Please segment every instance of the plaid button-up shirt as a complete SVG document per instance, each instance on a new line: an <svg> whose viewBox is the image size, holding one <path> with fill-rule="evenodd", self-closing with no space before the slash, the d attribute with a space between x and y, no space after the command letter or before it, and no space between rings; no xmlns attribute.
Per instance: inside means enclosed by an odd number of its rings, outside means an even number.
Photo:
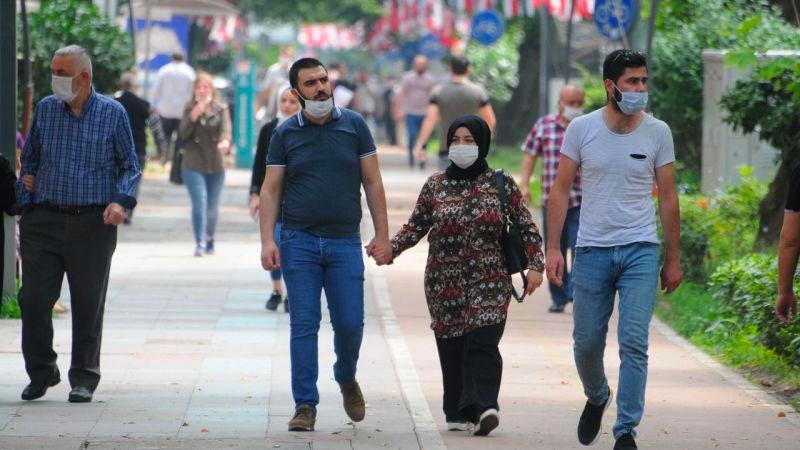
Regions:
<svg viewBox="0 0 800 450"><path fill-rule="evenodd" d="M550 190L556 178L560 155L560 151L566 127L559 118L558 114L549 114L537 120L522 146L522 150L540 157L542 161L541 182L542 206L546 208ZM581 183L580 174L578 173L570 190L569 208L581 205Z"/></svg>
<svg viewBox="0 0 800 450"><path fill-rule="evenodd" d="M38 103L21 158L21 175L16 187L18 204L23 209L33 204L47 203L62 206L106 205L114 201L127 209L136 206L135 189L140 180L141 172L135 151L132 134L127 115L121 104L114 100L93 91L83 108L79 117L75 115L67 103L54 96L48 96ZM23 175L36 175L35 193L25 190L21 181Z"/></svg>

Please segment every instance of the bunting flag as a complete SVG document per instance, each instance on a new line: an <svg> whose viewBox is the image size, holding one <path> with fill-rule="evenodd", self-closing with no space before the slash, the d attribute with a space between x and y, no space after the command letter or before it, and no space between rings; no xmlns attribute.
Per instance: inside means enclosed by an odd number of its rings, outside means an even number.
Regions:
<svg viewBox="0 0 800 450"><path fill-rule="evenodd" d="M349 49L357 47L362 41L360 34L356 29L337 24L325 23L318 24L306 24L299 27L298 34L298 42L302 45L316 49Z"/></svg>

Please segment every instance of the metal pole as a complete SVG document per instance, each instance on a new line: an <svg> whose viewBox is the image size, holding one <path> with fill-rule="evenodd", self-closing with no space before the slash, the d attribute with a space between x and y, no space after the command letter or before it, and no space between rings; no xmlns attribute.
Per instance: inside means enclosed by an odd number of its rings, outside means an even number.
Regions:
<svg viewBox="0 0 800 450"><path fill-rule="evenodd" d="M540 53L539 76L539 97L540 101L539 108L540 116L546 115L549 108L549 91L548 87L549 83L548 77L549 51L548 44L549 28L548 17L549 13L544 3L543 3L539 10L540 20Z"/></svg>
<svg viewBox="0 0 800 450"><path fill-rule="evenodd" d="M13 166L16 159L17 89L16 15L16 1L0 1L0 150ZM0 212L3 218L4 234L3 263L2 286L3 293L14 293L16 272L14 219Z"/></svg>
<svg viewBox="0 0 800 450"><path fill-rule="evenodd" d="M151 29L151 6L149 0L145 0L146 4L146 18L145 25L146 29L145 46L145 61L144 72L143 95L144 99L148 99L149 93L150 60Z"/></svg>
<svg viewBox="0 0 800 450"><path fill-rule="evenodd" d="M134 63L136 66L136 55L137 57L136 48L136 25L133 4L133 0L128 0L129 25L131 36L132 48Z"/></svg>
<svg viewBox="0 0 800 450"><path fill-rule="evenodd" d="M23 78L25 82L25 90L23 100L23 109L22 128L21 132L23 137L27 137L32 112L33 92L33 88L31 64L31 57L29 37L29 27L25 0L20 0L20 18L22 22L23 58Z"/></svg>
<svg viewBox="0 0 800 450"><path fill-rule="evenodd" d="M565 56L564 81L565 85L569 84L570 77L571 63L571 49L573 29L573 19L575 7L575 0L570 0L570 10L569 19L567 23L566 37Z"/></svg>
<svg viewBox="0 0 800 450"><path fill-rule="evenodd" d="M648 32L646 50L646 54L649 56L652 50L652 43L654 38L655 26L655 21L659 4L659 0L651 0L651 8L650 15L648 19ZM648 65L652 64L652 59L649 58Z"/></svg>

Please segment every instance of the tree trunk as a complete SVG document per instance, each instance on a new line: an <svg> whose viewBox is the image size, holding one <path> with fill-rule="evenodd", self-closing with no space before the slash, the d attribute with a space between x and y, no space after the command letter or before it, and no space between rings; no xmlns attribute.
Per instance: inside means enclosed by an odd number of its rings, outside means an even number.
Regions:
<svg viewBox="0 0 800 450"><path fill-rule="evenodd" d="M519 76L519 82L513 90L509 101L497 111L497 124L495 140L498 144L516 146L520 145L521 141L531 128L538 116L539 94L538 90L539 76L539 14L536 18L524 19L524 37L518 48L519 54L518 70Z"/></svg>
<svg viewBox="0 0 800 450"><path fill-rule="evenodd" d="M769 187L768 193L762 201L759 207L759 229L754 246L755 251L762 252L774 248L778 241L782 225L786 199L788 192L788 184L791 174L791 166L790 161L782 160L775 176Z"/></svg>

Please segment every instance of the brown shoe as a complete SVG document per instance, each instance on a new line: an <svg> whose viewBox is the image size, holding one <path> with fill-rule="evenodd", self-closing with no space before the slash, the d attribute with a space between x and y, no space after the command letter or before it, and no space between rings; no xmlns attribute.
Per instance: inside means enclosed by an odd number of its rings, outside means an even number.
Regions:
<svg viewBox="0 0 800 450"><path fill-rule="evenodd" d="M288 431L314 431L315 419L316 414L313 408L309 405L302 404L298 406L293 417L289 422Z"/></svg>
<svg viewBox="0 0 800 450"><path fill-rule="evenodd" d="M353 383L340 383L340 388L343 398L343 406L349 418L355 422L359 422L363 420L365 416L365 402L361 391L358 382L354 381Z"/></svg>

